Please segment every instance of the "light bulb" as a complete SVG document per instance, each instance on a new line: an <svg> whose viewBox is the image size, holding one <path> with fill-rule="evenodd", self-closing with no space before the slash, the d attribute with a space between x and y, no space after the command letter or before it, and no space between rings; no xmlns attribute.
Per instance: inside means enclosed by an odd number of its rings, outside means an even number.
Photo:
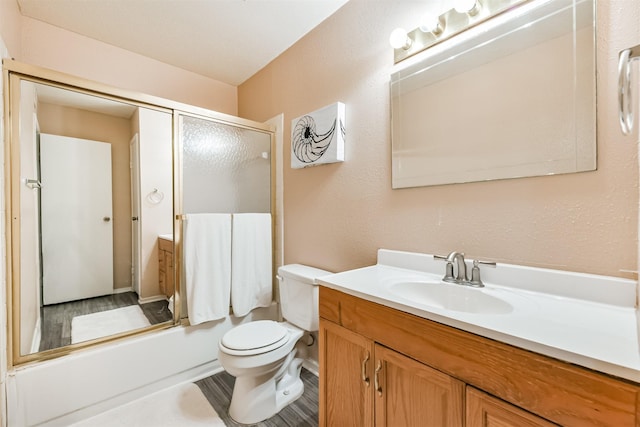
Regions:
<svg viewBox="0 0 640 427"><path fill-rule="evenodd" d="M443 28L442 23L438 16L428 13L423 16L420 27L419 27L421 31L426 33L429 32L433 33L434 35L438 35L443 32Z"/></svg>
<svg viewBox="0 0 640 427"><path fill-rule="evenodd" d="M470 15L474 15L478 12L481 7L479 0L456 0L454 6L455 11L459 13L465 13Z"/></svg>
<svg viewBox="0 0 640 427"><path fill-rule="evenodd" d="M391 45L394 49L402 49L407 50L411 46L412 42L411 38L409 38L407 32L402 28L397 28L391 32L390 36L389 41Z"/></svg>

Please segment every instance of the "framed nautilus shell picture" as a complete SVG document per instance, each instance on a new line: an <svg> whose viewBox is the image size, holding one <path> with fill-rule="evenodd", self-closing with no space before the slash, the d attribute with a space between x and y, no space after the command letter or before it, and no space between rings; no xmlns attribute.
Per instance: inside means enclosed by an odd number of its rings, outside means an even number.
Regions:
<svg viewBox="0 0 640 427"><path fill-rule="evenodd" d="M345 104L338 102L292 120L291 143L291 168L302 168L317 165L344 161L345 121Z"/></svg>

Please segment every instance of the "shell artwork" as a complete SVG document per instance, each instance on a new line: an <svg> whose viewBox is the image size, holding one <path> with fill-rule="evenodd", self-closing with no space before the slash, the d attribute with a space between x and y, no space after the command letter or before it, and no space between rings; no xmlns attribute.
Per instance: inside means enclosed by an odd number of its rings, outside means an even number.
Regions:
<svg viewBox="0 0 640 427"><path fill-rule="evenodd" d="M336 127L336 120L334 120L330 129L325 134L318 134L316 131L316 124L314 118L306 114L298 120L292 133L292 149L297 159L304 163L312 163L318 160L327 150L332 140Z"/></svg>
<svg viewBox="0 0 640 427"><path fill-rule="evenodd" d="M315 111L298 116L291 121L291 167L297 169L344 161L345 127L345 105L339 101Z"/></svg>

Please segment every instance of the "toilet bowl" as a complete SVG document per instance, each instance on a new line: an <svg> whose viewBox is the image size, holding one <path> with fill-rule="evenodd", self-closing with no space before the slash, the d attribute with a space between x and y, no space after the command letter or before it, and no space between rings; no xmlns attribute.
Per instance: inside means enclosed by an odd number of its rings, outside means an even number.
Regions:
<svg viewBox="0 0 640 427"><path fill-rule="evenodd" d="M245 424L253 424L269 418L302 395L304 388L300 375L302 364L307 356L307 345L299 339L305 334L318 329L318 291L316 278L331 273L316 268L294 264L280 267L278 274L282 314L286 321L280 322L269 320L254 321L239 325L226 333L219 342L219 360L225 371L236 377L229 413L235 421Z"/></svg>
<svg viewBox="0 0 640 427"><path fill-rule="evenodd" d="M244 328L247 338L251 329L258 333L267 331L273 333L272 338L274 342L253 348L247 342L243 342L236 336L234 344L229 344L229 333L225 335L219 344L220 351L219 356L220 363L229 374L236 377L229 413L235 421L245 424L252 424L273 416L289 403L301 396L304 389L298 374L304 359L295 357L297 352L295 348L304 331L290 324L265 320L247 323L232 329L230 333ZM263 338L270 335L255 335Z"/></svg>

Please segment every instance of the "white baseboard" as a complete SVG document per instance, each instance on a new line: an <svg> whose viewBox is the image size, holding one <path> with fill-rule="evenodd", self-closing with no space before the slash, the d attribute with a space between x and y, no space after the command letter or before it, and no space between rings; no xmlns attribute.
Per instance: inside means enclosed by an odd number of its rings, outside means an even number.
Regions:
<svg viewBox="0 0 640 427"><path fill-rule="evenodd" d="M312 359L307 359L303 362L302 366L316 376L319 376L319 366L318 362Z"/></svg>
<svg viewBox="0 0 640 427"><path fill-rule="evenodd" d="M117 288L113 290L113 294L117 294L121 293L132 292L133 290L133 288L131 287L128 287L124 288Z"/></svg>

